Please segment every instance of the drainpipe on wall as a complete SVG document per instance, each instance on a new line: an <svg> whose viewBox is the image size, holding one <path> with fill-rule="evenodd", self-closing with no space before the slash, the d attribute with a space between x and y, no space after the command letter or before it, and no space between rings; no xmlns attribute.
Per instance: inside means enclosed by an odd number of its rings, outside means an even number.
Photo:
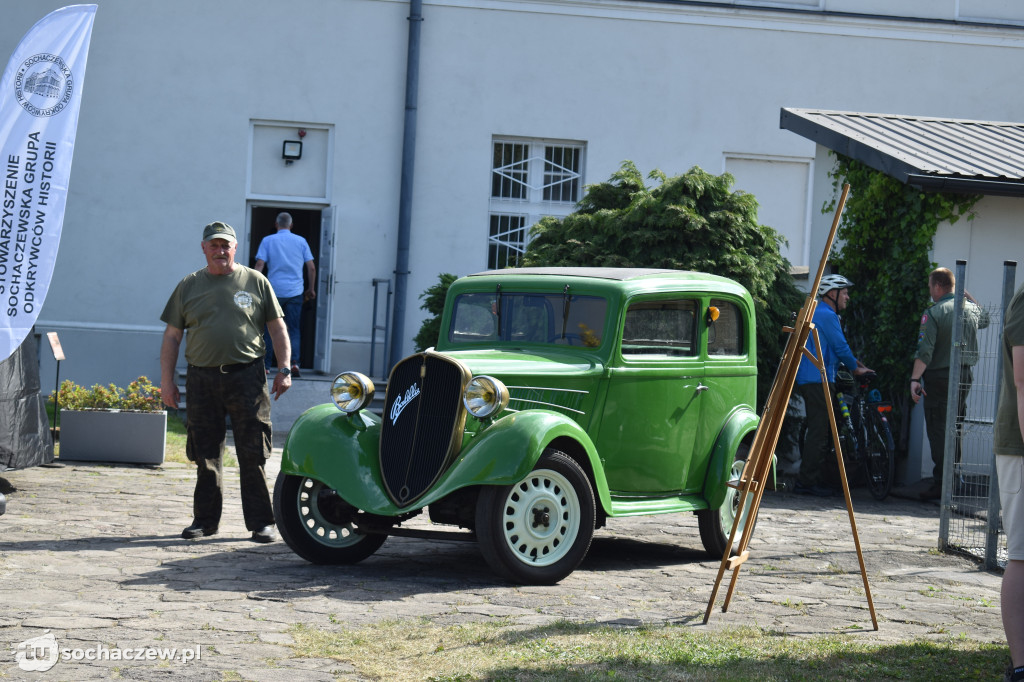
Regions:
<svg viewBox="0 0 1024 682"><path fill-rule="evenodd" d="M387 374L395 363L395 358L404 356L403 349L409 262L412 198L414 170L418 94L418 81L421 25L422 21L422 0L410 0L409 30L404 121L404 129L401 174L397 251L396 255L393 321L389 348L385 361Z"/></svg>

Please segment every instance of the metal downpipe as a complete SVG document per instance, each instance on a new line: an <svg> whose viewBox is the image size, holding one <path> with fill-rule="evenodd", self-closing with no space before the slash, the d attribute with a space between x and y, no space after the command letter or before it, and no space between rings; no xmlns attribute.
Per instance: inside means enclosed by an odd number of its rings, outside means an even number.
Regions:
<svg viewBox="0 0 1024 682"><path fill-rule="evenodd" d="M404 356L403 349L410 253L412 200L414 172L418 98L418 82L420 55L420 40L422 17L422 0L410 0L409 29L404 120L397 249L396 255L393 321L389 346L385 361L385 377L394 363L394 358Z"/></svg>

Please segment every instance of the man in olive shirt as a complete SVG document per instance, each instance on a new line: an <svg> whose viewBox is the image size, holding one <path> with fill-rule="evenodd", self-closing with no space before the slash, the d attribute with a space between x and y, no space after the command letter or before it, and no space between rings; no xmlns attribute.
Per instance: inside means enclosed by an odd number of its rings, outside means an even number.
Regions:
<svg viewBox="0 0 1024 682"><path fill-rule="evenodd" d="M1001 613L1012 662L1008 679L1015 681L1024 680L1024 491L1024 372L1024 285L1017 291L1006 311L1002 339L1002 367L1001 388L994 430L994 446L1003 522L1007 543L1007 563L1003 576L1001 592Z"/></svg>
<svg viewBox="0 0 1024 682"><path fill-rule="evenodd" d="M188 330L185 353L188 366L186 381L187 407L187 457L198 466L193 523L181 532L189 540L217 533L222 510L222 456L225 444L226 416L230 416L240 471L243 516L255 542L273 542L275 535L273 510L263 467L272 447L269 394L262 360L265 354L263 330L266 325L276 346L282 350L272 388L275 400L290 387L289 341L282 311L271 286L263 275L234 261L237 244L234 229L221 221L205 226L201 245L208 266L185 277L176 287L161 316L166 325L161 352L161 391L164 404L177 409L180 396L174 374L184 330Z"/></svg>
<svg viewBox="0 0 1024 682"><path fill-rule="evenodd" d="M916 404L925 395L924 413L927 433L934 467L932 485L920 495L922 499L937 499L941 496L949 383L950 360L953 334L955 277L948 268L937 268L929 275L929 290L933 303L922 315L918 346L910 381L911 397ZM965 292L962 364L957 415L962 417L966 410L966 401L973 380L972 367L978 360L977 330L989 326L989 316L969 293ZM959 463L960 453L958 439L955 461Z"/></svg>

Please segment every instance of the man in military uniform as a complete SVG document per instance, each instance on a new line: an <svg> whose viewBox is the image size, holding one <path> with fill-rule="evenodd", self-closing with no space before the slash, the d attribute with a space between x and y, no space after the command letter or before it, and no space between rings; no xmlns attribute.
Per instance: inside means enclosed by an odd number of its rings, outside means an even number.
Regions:
<svg viewBox="0 0 1024 682"><path fill-rule="evenodd" d="M939 267L929 275L929 290L933 303L922 315L918 345L910 380L911 397L916 404L925 396L924 410L926 426L934 467L932 484L920 496L922 500L938 499L941 495L947 412L954 316L954 296L955 278L950 269ZM969 293L965 291L962 361L957 415L962 419L966 410L966 400L973 380L972 367L978 360L977 330L989 326L989 316ZM960 462L960 445L958 437L955 461Z"/></svg>
<svg viewBox="0 0 1024 682"><path fill-rule="evenodd" d="M164 404L177 409L180 396L174 374L184 330L188 329L185 356L189 366L186 379L187 407L187 456L199 468L194 496L194 522L182 531L182 538L193 539L218 533L222 507L222 459L226 433L226 416L230 417L240 472L243 517L254 542L272 542L275 536L274 515L263 466L272 448L269 395L263 361L266 350L262 331L266 325L280 353L272 390L275 400L291 386L289 361L290 345L283 314L271 285L263 275L234 261L237 243L233 228L222 222L213 222L205 227L201 246L208 266L185 277L174 290L160 318L166 323L161 352L161 391Z"/></svg>

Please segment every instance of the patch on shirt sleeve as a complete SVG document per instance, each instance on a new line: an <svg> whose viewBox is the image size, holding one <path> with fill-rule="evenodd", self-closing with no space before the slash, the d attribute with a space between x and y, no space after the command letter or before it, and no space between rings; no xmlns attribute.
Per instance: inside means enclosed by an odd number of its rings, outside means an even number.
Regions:
<svg viewBox="0 0 1024 682"><path fill-rule="evenodd" d="M928 313L923 313L919 330L919 334L917 342L919 347L925 335L925 330L926 324L928 320Z"/></svg>

